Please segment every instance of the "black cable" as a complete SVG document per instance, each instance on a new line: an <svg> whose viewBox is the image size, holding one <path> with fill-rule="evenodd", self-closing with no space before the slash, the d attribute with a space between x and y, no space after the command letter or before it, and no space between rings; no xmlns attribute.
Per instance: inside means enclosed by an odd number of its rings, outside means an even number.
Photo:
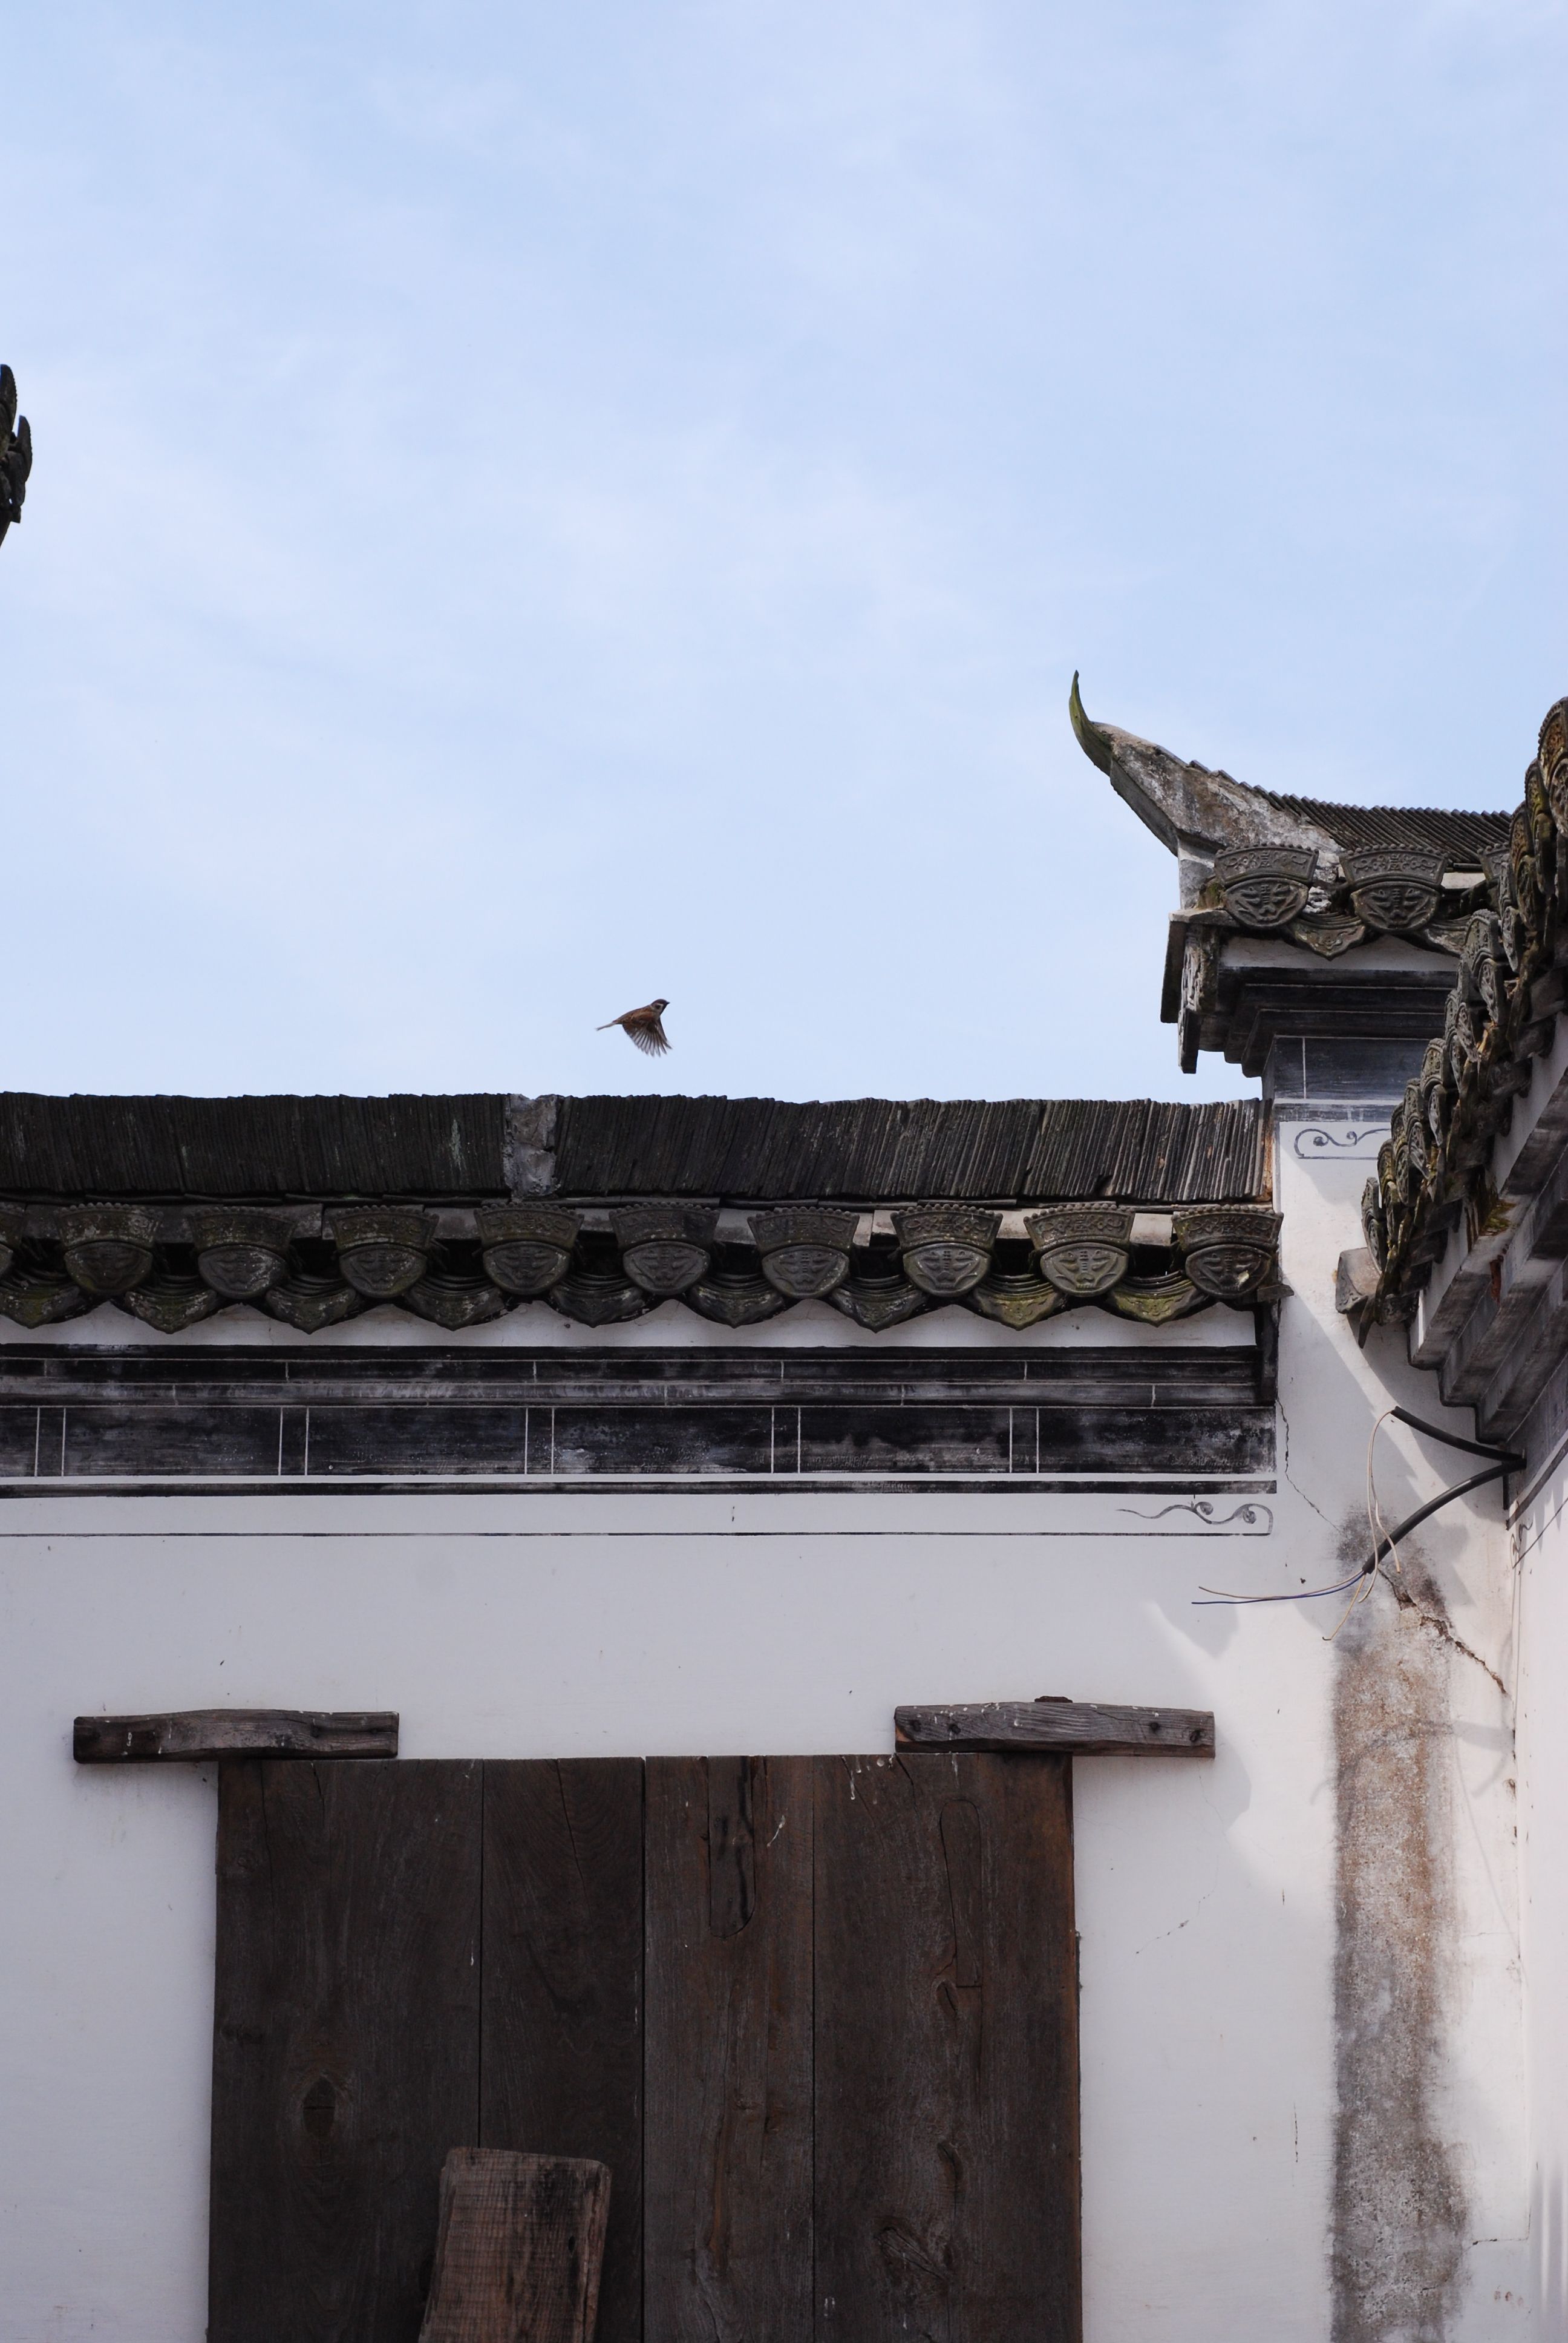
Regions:
<svg viewBox="0 0 1568 2343"><path fill-rule="evenodd" d="M1194 1607L1209 1607L1214 1604L1247 1604L1300 1601L1346 1591L1375 1571L1385 1554L1392 1554L1400 1540L1447 1503L1505 1474L1523 1463L1523 1459L1510 1454L1505 1462L1497 1463L1432 1498L1395 1526L1374 1548L1372 1555L1352 1577L1333 1586L1295 1593L1245 1596L1224 1594L1204 1589L1204 1600L1194 1599ZM1453 1440L1452 1444L1480 1453L1501 1453L1478 1447L1477 1443ZM1417 1423L1416 1428L1427 1431L1433 1428ZM1445 1440L1452 1436L1439 1433L1435 1435Z"/></svg>
<svg viewBox="0 0 1568 2343"><path fill-rule="evenodd" d="M1495 1463L1462 1483L1442 1492L1403 1520L1376 1546L1371 1558L1363 1564L1360 1576L1371 1574L1385 1554L1391 1553L1402 1537L1447 1503L1492 1481L1503 1477L1521 1460L1512 1459ZM1475 1443L1455 1443L1463 1447L1473 1448Z"/></svg>
<svg viewBox="0 0 1568 2343"><path fill-rule="evenodd" d="M1419 1432L1457 1450L1494 1459L1513 1469L1522 1469L1527 1460L1523 1454L1496 1445L1463 1439L1446 1430L1420 1419L1403 1407L1396 1406L1388 1412L1393 1418Z"/></svg>

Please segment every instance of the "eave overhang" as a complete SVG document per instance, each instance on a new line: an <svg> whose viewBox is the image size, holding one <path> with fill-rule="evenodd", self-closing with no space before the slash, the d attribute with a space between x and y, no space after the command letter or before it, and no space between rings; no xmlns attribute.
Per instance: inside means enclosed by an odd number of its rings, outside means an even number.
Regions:
<svg viewBox="0 0 1568 2343"><path fill-rule="evenodd" d="M1412 1361L1436 1371L1444 1400L1474 1406L1483 1437L1526 1443L1538 1456L1568 1401L1568 701L1549 710L1497 880L1500 909L1472 919L1442 1023L1399 1107L1362 1203L1367 1254L1343 1265L1343 1307L1362 1330L1381 1319L1408 1322Z"/></svg>
<svg viewBox="0 0 1568 2343"><path fill-rule="evenodd" d="M0 1099L0 1313L28 1332L74 1319L107 1302L158 1332L176 1334L226 1309L256 1309L306 1334L385 1305L456 1332L536 1302L588 1326L630 1321L669 1301L729 1327L761 1323L806 1301L820 1301L872 1332L955 1305L1020 1330L1071 1308L1096 1307L1154 1326L1220 1302L1252 1309L1278 1291L1265 1118L1254 1101L1189 1107L1156 1101L790 1101L474 1096L445 1099L55 1100L15 1094Z"/></svg>
<svg viewBox="0 0 1568 2343"><path fill-rule="evenodd" d="M1508 816L1429 809L1351 808L1261 790L1086 715L1074 676L1069 712L1080 746L1143 822L1178 857L1181 901L1168 937L1161 1017L1178 1027L1181 1065L1191 1072L1201 1051L1219 1051L1251 1073L1262 1073L1274 1039L1426 1041L1437 1029L1470 921L1479 911L1498 911L1509 838Z"/></svg>

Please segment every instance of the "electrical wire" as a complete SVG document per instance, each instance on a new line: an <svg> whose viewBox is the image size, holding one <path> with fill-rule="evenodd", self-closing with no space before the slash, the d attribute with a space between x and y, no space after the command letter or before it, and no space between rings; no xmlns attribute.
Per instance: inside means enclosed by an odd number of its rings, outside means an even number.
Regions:
<svg viewBox="0 0 1568 2343"><path fill-rule="evenodd" d="M1377 1495L1373 1462L1376 1435L1382 1423L1394 1413L1393 1408L1386 1409L1374 1421L1368 1440L1365 1467L1365 1506L1372 1549L1372 1564L1360 1574L1357 1589L1334 1629L1322 1640L1333 1642L1355 1608L1369 1599L1380 1575L1382 1558L1386 1552L1395 1570L1402 1572L1394 1540L1391 1535Z"/></svg>
<svg viewBox="0 0 1568 2343"><path fill-rule="evenodd" d="M1289 1593L1247 1595L1202 1587L1193 1607L1241 1606L1318 1599L1356 1590L1343 1616L1326 1640L1332 1641L1358 1604L1369 1598L1384 1556L1394 1558L1394 1567L1400 1568L1395 1551L1400 1541L1443 1505L1523 1466L1526 1459L1519 1453L1462 1438L1425 1422L1402 1407L1386 1409L1374 1422L1369 1440L1367 1458L1367 1508L1373 1551L1353 1574L1332 1585ZM1391 1529L1387 1529L1376 1494L1372 1468L1372 1444L1381 1423L1392 1417L1452 1448L1496 1460L1484 1470L1442 1492Z"/></svg>

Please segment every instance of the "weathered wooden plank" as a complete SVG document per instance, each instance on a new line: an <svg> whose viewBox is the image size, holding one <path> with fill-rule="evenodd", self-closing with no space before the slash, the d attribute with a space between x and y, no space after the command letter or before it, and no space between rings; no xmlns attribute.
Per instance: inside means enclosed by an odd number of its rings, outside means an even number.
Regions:
<svg viewBox="0 0 1568 2343"><path fill-rule="evenodd" d="M459 2147L450 2151L441 2174L439 2226L432 2284L419 2343L592 2343L612 2178L605 2165L592 2160L527 2155L487 2148Z"/></svg>
<svg viewBox="0 0 1568 2343"><path fill-rule="evenodd" d="M1056 1752L1075 1755L1133 1754L1212 1757L1215 1750L1214 1717L1211 1712L1099 1704L1046 1697L1030 1703L999 1702L956 1705L910 1705L895 1710L896 1745L904 1747L984 1753Z"/></svg>
<svg viewBox="0 0 1568 2343"><path fill-rule="evenodd" d="M246 1760L226 1764L220 1775L209 2310L209 2343L415 2343L437 2235L438 2175L450 2146L474 2140L478 2122L480 1768L464 1764L303 1765Z"/></svg>
<svg viewBox="0 0 1568 2343"><path fill-rule="evenodd" d="M906 2343L910 2336L940 2336L946 2343L1077 2343L1081 2334L1075 1947L1072 1899L1070 1765L1062 1758L920 1755L815 1760L816 2335L821 2343Z"/></svg>
<svg viewBox="0 0 1568 2343"><path fill-rule="evenodd" d="M486 2146L593 2158L608 2166L614 2179L600 2298L597 2343L638 2343L641 2333L642 2184L643 1767L636 1759L489 1763L484 1768L484 2009L479 2140Z"/></svg>
<svg viewBox="0 0 1568 2343"><path fill-rule="evenodd" d="M281 1710L216 1709L134 1715L77 1715L73 1725L73 1755L79 1764L198 1762L238 1756L292 1758L395 1758L397 1753L399 1719L397 1712L313 1712Z"/></svg>
<svg viewBox="0 0 1568 2343"><path fill-rule="evenodd" d="M712 1758L648 1760L646 1838L647 1947L644 2317L648 2343L755 2343L754 2338L808 2338L812 2318L812 1769L809 1758Z"/></svg>

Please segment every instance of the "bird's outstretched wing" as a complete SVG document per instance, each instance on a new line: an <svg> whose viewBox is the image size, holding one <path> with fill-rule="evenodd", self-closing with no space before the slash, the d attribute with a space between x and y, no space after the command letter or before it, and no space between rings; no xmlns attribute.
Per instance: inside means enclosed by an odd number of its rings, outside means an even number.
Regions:
<svg viewBox="0 0 1568 2343"><path fill-rule="evenodd" d="M14 374L8 366L0 365L0 539L13 521L19 520L32 464L32 442L27 418L16 418L17 391Z"/></svg>
<svg viewBox="0 0 1568 2343"><path fill-rule="evenodd" d="M668 1052L670 1045L662 1025L662 1011L669 1003L661 997L637 1009L626 1012L598 1029L603 1031L618 1025L641 1051L654 1055Z"/></svg>

